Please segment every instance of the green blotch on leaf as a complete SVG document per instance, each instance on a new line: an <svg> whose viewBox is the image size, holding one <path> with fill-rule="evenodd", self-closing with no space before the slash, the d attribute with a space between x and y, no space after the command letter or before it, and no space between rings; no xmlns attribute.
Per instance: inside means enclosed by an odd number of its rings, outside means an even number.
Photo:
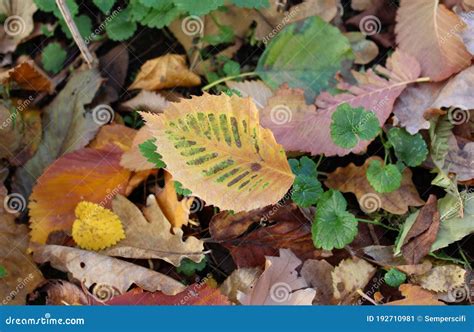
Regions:
<svg viewBox="0 0 474 332"><path fill-rule="evenodd" d="M334 143L342 148L349 149L353 148L358 144L359 140L371 140L375 138L379 132L380 128L379 122L375 114L370 111L366 111L363 107L353 108L348 104L344 103L337 107L337 110L332 114L331 133L331 137Z"/></svg>
<svg viewBox="0 0 474 332"><path fill-rule="evenodd" d="M51 72L55 74L59 72L62 68L67 55L66 51L62 47L58 42L52 42L45 47L42 52L41 59L44 69Z"/></svg>
<svg viewBox="0 0 474 332"><path fill-rule="evenodd" d="M0 266L0 279L3 278L5 278L7 275L7 271L5 267L1 265Z"/></svg>
<svg viewBox="0 0 474 332"><path fill-rule="evenodd" d="M367 171L367 179L372 187L379 193L386 193L394 191L400 187L402 178L402 174L396 165L390 164L384 166L380 160L372 160L369 165Z"/></svg>
<svg viewBox="0 0 474 332"><path fill-rule="evenodd" d="M406 281L406 275L402 272L394 268L392 268L384 275L384 279L386 284L392 287L396 287L397 288Z"/></svg>
<svg viewBox="0 0 474 332"><path fill-rule="evenodd" d="M334 77L336 73L342 69L343 62L350 62L354 58L350 43L347 38L343 36L339 29L326 22L319 17L313 16L302 21L294 23L288 25L274 37L271 40L258 62L256 71L263 80L271 87L275 89L283 83L287 83L291 88L304 88L307 101L312 103L316 95L336 84Z"/></svg>
<svg viewBox="0 0 474 332"><path fill-rule="evenodd" d="M148 140L141 144L139 144L139 149L142 154L147 160L148 161L152 163L157 167L155 168L165 168L166 164L162 161L162 156L158 153L156 151L156 144L155 146L156 139L153 138Z"/></svg>
<svg viewBox="0 0 474 332"><path fill-rule="evenodd" d="M322 248L326 250L331 250L335 248L342 248L353 241L358 231L358 222L354 215L346 211L347 203L342 194L338 191L331 189L321 195L318 202L316 212L315 219L312 225L312 236L314 244L317 248Z"/></svg>
<svg viewBox="0 0 474 332"><path fill-rule="evenodd" d="M198 263L197 263L187 258L183 259L179 267L177 267L177 272L185 275L189 277L193 275L197 272L201 271L206 267L207 261L205 257Z"/></svg>
<svg viewBox="0 0 474 332"><path fill-rule="evenodd" d="M319 198L323 194L323 189L321 184L316 177L305 175L298 175L295 179L293 186L292 196L292 200L298 205L302 207L309 207L312 205L316 204Z"/></svg>
<svg viewBox="0 0 474 332"><path fill-rule="evenodd" d="M388 133L388 137L390 142L394 148L397 158L403 162L408 166L413 167L420 165L426 158L428 154L428 151L426 143L420 134L418 133L414 135L409 134L405 129L399 128L391 128Z"/></svg>

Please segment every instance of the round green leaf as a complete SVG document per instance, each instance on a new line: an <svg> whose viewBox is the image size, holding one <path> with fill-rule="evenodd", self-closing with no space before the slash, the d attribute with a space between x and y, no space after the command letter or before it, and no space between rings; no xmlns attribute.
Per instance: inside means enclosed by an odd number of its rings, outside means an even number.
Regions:
<svg viewBox="0 0 474 332"><path fill-rule="evenodd" d="M397 158L402 161L408 166L413 167L420 165L426 158L428 154L428 151L426 143L420 134L418 133L414 135L409 134L405 129L399 128L393 128L389 130L388 135L389 140L394 148Z"/></svg>
<svg viewBox="0 0 474 332"><path fill-rule="evenodd" d="M380 160L372 160L369 165L366 176L370 184L377 192L382 193L392 192L400 187L402 178L402 174L396 166L391 164L384 166Z"/></svg>
<svg viewBox="0 0 474 332"><path fill-rule="evenodd" d="M314 177L306 175L300 175L296 177L293 185L292 200L298 205L302 207L309 207L312 205L316 204L323 191L321 183Z"/></svg>
<svg viewBox="0 0 474 332"><path fill-rule="evenodd" d="M406 275L402 272L394 268L392 268L385 274L384 279L387 285L391 286L392 287L398 287L405 282L406 278Z"/></svg>

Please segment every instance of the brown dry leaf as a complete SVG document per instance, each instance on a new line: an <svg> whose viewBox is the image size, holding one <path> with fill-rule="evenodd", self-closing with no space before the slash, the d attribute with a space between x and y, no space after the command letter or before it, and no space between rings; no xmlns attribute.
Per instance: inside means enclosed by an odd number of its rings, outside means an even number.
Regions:
<svg viewBox="0 0 474 332"><path fill-rule="evenodd" d="M333 287L332 274L334 267L325 260L317 260L309 259L304 262L301 271L301 275L308 283L311 287L317 290L316 296L313 301L313 304L326 305L332 304L333 296Z"/></svg>
<svg viewBox="0 0 474 332"><path fill-rule="evenodd" d="M354 258L352 259L344 259L332 272L332 281L334 297L339 303L346 304L353 303L359 296L356 290L364 288L375 273L376 269L372 265L361 259Z"/></svg>
<svg viewBox="0 0 474 332"><path fill-rule="evenodd" d="M440 226L440 214L437 205L437 199L435 195L430 195L425 205L421 209L414 223L408 232L402 245L401 249L403 256L409 264L417 264L431 251L431 247L435 240Z"/></svg>
<svg viewBox="0 0 474 332"><path fill-rule="evenodd" d="M280 257L270 256L266 257L265 267L264 271L251 290L247 293L238 293L237 299L244 305L311 305L316 292L314 289L308 287L307 283L303 278L299 277L296 268L301 265L301 261L289 250L285 249L280 249Z"/></svg>
<svg viewBox="0 0 474 332"><path fill-rule="evenodd" d="M471 63L471 54L467 51L462 39L459 35L460 31L465 28L465 24L458 16L436 0L401 0L397 15L397 23L396 27L397 41L399 48L417 58L421 65L422 71L422 75L430 77L434 81L441 81L469 66Z"/></svg>
<svg viewBox="0 0 474 332"><path fill-rule="evenodd" d="M358 11L362 11L366 10L375 5L376 1L377 0L352 0L351 3L351 8L354 10Z"/></svg>
<svg viewBox="0 0 474 332"><path fill-rule="evenodd" d="M379 53L379 50L377 44L370 40L366 39L366 35L360 32L347 32L343 34L348 39L351 44L351 47L354 53L355 58L354 63L357 64L367 64L376 58Z"/></svg>
<svg viewBox="0 0 474 332"><path fill-rule="evenodd" d="M241 268L233 271L220 286L220 291L226 296L234 303L239 303L237 297L238 292L245 293L250 292L251 288L256 282L260 276L262 272L260 268Z"/></svg>
<svg viewBox="0 0 474 332"><path fill-rule="evenodd" d="M54 83L48 75L31 60L27 60L0 74L0 82L3 84L14 82L22 89L27 90L39 92L45 92L52 93L54 90Z"/></svg>
<svg viewBox="0 0 474 332"><path fill-rule="evenodd" d="M94 139L90 143L88 147L99 150L105 149L112 144L120 148L121 151L127 151L130 149L133 138L136 135L137 131L133 129L120 124L112 124L101 127Z"/></svg>
<svg viewBox="0 0 474 332"><path fill-rule="evenodd" d="M163 189L156 194L157 202L166 218L167 218L173 227L182 228L183 225L187 225L189 220L189 213L195 199L192 197L185 197L179 202L175 187L175 183L173 180L172 176L169 172L165 172L164 176L165 184Z"/></svg>
<svg viewBox="0 0 474 332"><path fill-rule="evenodd" d="M411 179L412 175L411 169L407 168L402 172L403 176L401 186L395 191L388 193L378 193L371 186L366 177L367 168L372 160L378 160L382 161L381 157L375 156L367 159L362 166L356 166L353 162L345 167L339 167L333 172L329 174L325 184L330 188L336 189L345 192L351 192L355 194L362 210L367 213L374 212L381 208L393 214L401 215L408 212L408 206L420 206L424 204L423 200L419 197L418 193Z"/></svg>
<svg viewBox="0 0 474 332"><path fill-rule="evenodd" d="M168 54L149 60L143 65L134 81L128 89L142 89L154 91L167 88L182 87L190 87L200 85L201 81L200 77L188 69L185 56L176 54Z"/></svg>
<svg viewBox="0 0 474 332"><path fill-rule="evenodd" d="M158 205L156 198L152 195L148 196L147 200L147 204L142 213L139 208L123 196L117 194L112 203L112 209L119 217L122 222L125 232L126 238L103 252L105 255L139 259L149 259L153 258L162 259L176 266L179 266L183 258L188 258L196 262L200 262L204 258L203 249L203 241L191 236L183 242L183 232L180 228L173 227L167 219Z"/></svg>
<svg viewBox="0 0 474 332"><path fill-rule="evenodd" d="M88 298L81 288L70 282L58 279L49 279L42 284L32 293L28 297L28 303L35 303L44 299L44 305L88 305L89 303Z"/></svg>
<svg viewBox="0 0 474 332"><path fill-rule="evenodd" d="M242 82L230 81L226 82L226 84L231 90L235 90L239 92L242 97L251 97L252 99L259 109L263 109L267 105L269 98L273 96L273 92L263 81L259 80L247 80Z"/></svg>
<svg viewBox="0 0 474 332"><path fill-rule="evenodd" d="M28 37L32 33L34 28L33 15L37 10L37 6L33 0L17 0L13 1L3 0L0 3L0 14L6 18L3 24L0 25L0 53L4 54L15 51L18 45Z"/></svg>
<svg viewBox="0 0 474 332"><path fill-rule="evenodd" d="M456 174L457 181L469 181L474 178L474 142L470 142L466 143L460 138L452 134L448 141L449 148L448 152L446 156L444 167L449 170L450 173ZM470 113L463 113L465 114L469 114L470 117Z"/></svg>
<svg viewBox="0 0 474 332"><path fill-rule="evenodd" d="M426 273L422 275L416 277L413 281L425 289L439 293L442 292L447 292L455 288L463 286L465 282L466 270L456 265L451 264L447 265L436 266Z"/></svg>
<svg viewBox="0 0 474 332"><path fill-rule="evenodd" d="M289 12L285 15L290 18L288 24L302 20L312 16L318 16L324 20L324 21L329 22L335 18L338 12L338 5L340 4L340 0L304 0L303 2L297 5L292 7Z"/></svg>
<svg viewBox="0 0 474 332"><path fill-rule="evenodd" d="M147 127L141 127L136 133L133 139L130 149L123 154L120 163L121 166L134 171L141 171L148 170L156 168L155 164L150 162L144 157L139 148L139 145L152 138L152 137Z"/></svg>
<svg viewBox="0 0 474 332"><path fill-rule="evenodd" d="M121 104L125 108L131 110L136 110L149 112L154 113L162 113L164 109L169 106L169 101L164 97L160 94L155 92L145 90L141 90L139 94L132 98Z"/></svg>
<svg viewBox="0 0 474 332"><path fill-rule="evenodd" d="M386 303L385 305L444 305L443 302L438 301L436 294L429 291L423 289L419 286L414 285L410 284L403 284L399 286L399 290L405 298L401 300L398 300Z"/></svg>
<svg viewBox="0 0 474 332"><path fill-rule="evenodd" d="M95 284L94 293L96 295L99 289L109 287L115 290L120 294L124 293L134 284L146 290L151 292L159 290L169 295L174 295L186 289L181 283L163 274L131 263L97 253L74 248L54 245L44 245L35 247L33 257L35 261L40 264L50 262L51 266L61 271L70 273L72 281L76 281L88 288Z"/></svg>

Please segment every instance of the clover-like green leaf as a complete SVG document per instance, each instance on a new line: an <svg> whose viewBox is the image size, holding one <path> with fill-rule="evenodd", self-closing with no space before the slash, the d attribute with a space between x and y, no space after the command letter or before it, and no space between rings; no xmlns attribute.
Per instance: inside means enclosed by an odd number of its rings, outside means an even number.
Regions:
<svg viewBox="0 0 474 332"><path fill-rule="evenodd" d="M405 129L399 128L391 128L388 133L389 140L394 148L397 158L404 162L407 166L414 167L420 165L426 158L428 154L427 144L422 137L420 133L413 135L409 134Z"/></svg>
<svg viewBox="0 0 474 332"><path fill-rule="evenodd" d="M52 12L57 18L62 19L63 17L57 5L55 0L35 0L35 3L40 10L47 12ZM65 2L72 16L74 16L79 12L79 8L75 0L66 0Z"/></svg>
<svg viewBox="0 0 474 332"><path fill-rule="evenodd" d="M354 215L346 211L347 203L342 194L338 191L332 189L322 194L318 202L315 218L312 227L312 236L315 246L327 250L331 250L335 248L342 248L353 241L357 233L358 227L358 222Z"/></svg>
<svg viewBox="0 0 474 332"><path fill-rule="evenodd" d="M187 12L191 15L201 16L207 14L212 11L225 4L225 0L198 0L200 1L192 0L174 0L173 3L178 9L182 11Z"/></svg>
<svg viewBox="0 0 474 332"><path fill-rule="evenodd" d="M158 153L156 151L156 147L155 143L156 139L152 138L140 144L139 145L139 149L142 154L147 160L148 161L154 164L158 168L165 168L166 164L162 161L162 156Z"/></svg>
<svg viewBox="0 0 474 332"><path fill-rule="evenodd" d="M386 284L392 287L398 287L406 281L406 275L402 272L394 268L393 268L386 272L384 276L384 280Z"/></svg>
<svg viewBox="0 0 474 332"><path fill-rule="evenodd" d="M198 263L197 263L191 260L192 259L184 258L181 262L181 263L179 267L177 267L177 272L185 275L189 277L193 275L197 272L201 271L206 267L207 263L206 257L205 257Z"/></svg>
<svg viewBox="0 0 474 332"><path fill-rule="evenodd" d="M360 140L371 140L375 138L379 132L380 128L379 122L375 114L370 111L366 111L363 107L353 108L348 104L344 103L337 107L337 110L332 114L331 133L331 137L334 143L339 146L348 149L350 149L356 146Z"/></svg>
<svg viewBox="0 0 474 332"><path fill-rule="evenodd" d="M292 171L296 176L303 175L317 177L317 174L318 176L316 164L313 160L306 156L304 156L298 160L296 159L289 159L288 161L290 165Z"/></svg>
<svg viewBox="0 0 474 332"><path fill-rule="evenodd" d="M80 34L83 38L90 38L92 35L92 21L89 16L85 15L80 15L76 17L74 17L74 21L77 27ZM62 31L63 31L67 38L72 39L72 35L64 19L59 20Z"/></svg>
<svg viewBox="0 0 474 332"><path fill-rule="evenodd" d="M116 0L93 0L93 3L105 14L109 13L109 12L115 4Z"/></svg>
<svg viewBox="0 0 474 332"><path fill-rule="evenodd" d="M380 160L372 160L369 165L366 176L370 184L377 192L382 193L392 192L400 187L402 178L402 174L398 168L394 164L383 165Z"/></svg>
<svg viewBox="0 0 474 332"><path fill-rule="evenodd" d="M300 175L296 177L293 185L292 200L298 205L302 207L309 207L312 205L316 204L319 198L323 192L323 189L321 184L316 177L305 175Z"/></svg>
<svg viewBox="0 0 474 332"><path fill-rule="evenodd" d="M44 69L51 72L55 74L59 72L62 68L67 55L66 51L62 47L58 42L52 42L47 45L43 50L41 55L41 59Z"/></svg>
<svg viewBox="0 0 474 332"><path fill-rule="evenodd" d="M112 40L117 41L121 41L125 40L129 38L134 34L137 27L136 22L131 21L129 18L130 10L128 8L123 11L119 13L112 19L110 21L105 27L108 37Z"/></svg>

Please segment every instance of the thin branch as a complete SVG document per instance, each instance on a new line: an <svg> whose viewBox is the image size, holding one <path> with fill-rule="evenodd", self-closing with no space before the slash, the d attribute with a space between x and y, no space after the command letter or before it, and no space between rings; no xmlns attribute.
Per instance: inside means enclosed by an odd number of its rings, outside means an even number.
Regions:
<svg viewBox="0 0 474 332"><path fill-rule="evenodd" d="M82 55L89 68L95 67L98 63L97 59L92 55L79 32L78 28L72 18L70 11L65 2L65 0L55 0L65 21L70 31L72 36Z"/></svg>

